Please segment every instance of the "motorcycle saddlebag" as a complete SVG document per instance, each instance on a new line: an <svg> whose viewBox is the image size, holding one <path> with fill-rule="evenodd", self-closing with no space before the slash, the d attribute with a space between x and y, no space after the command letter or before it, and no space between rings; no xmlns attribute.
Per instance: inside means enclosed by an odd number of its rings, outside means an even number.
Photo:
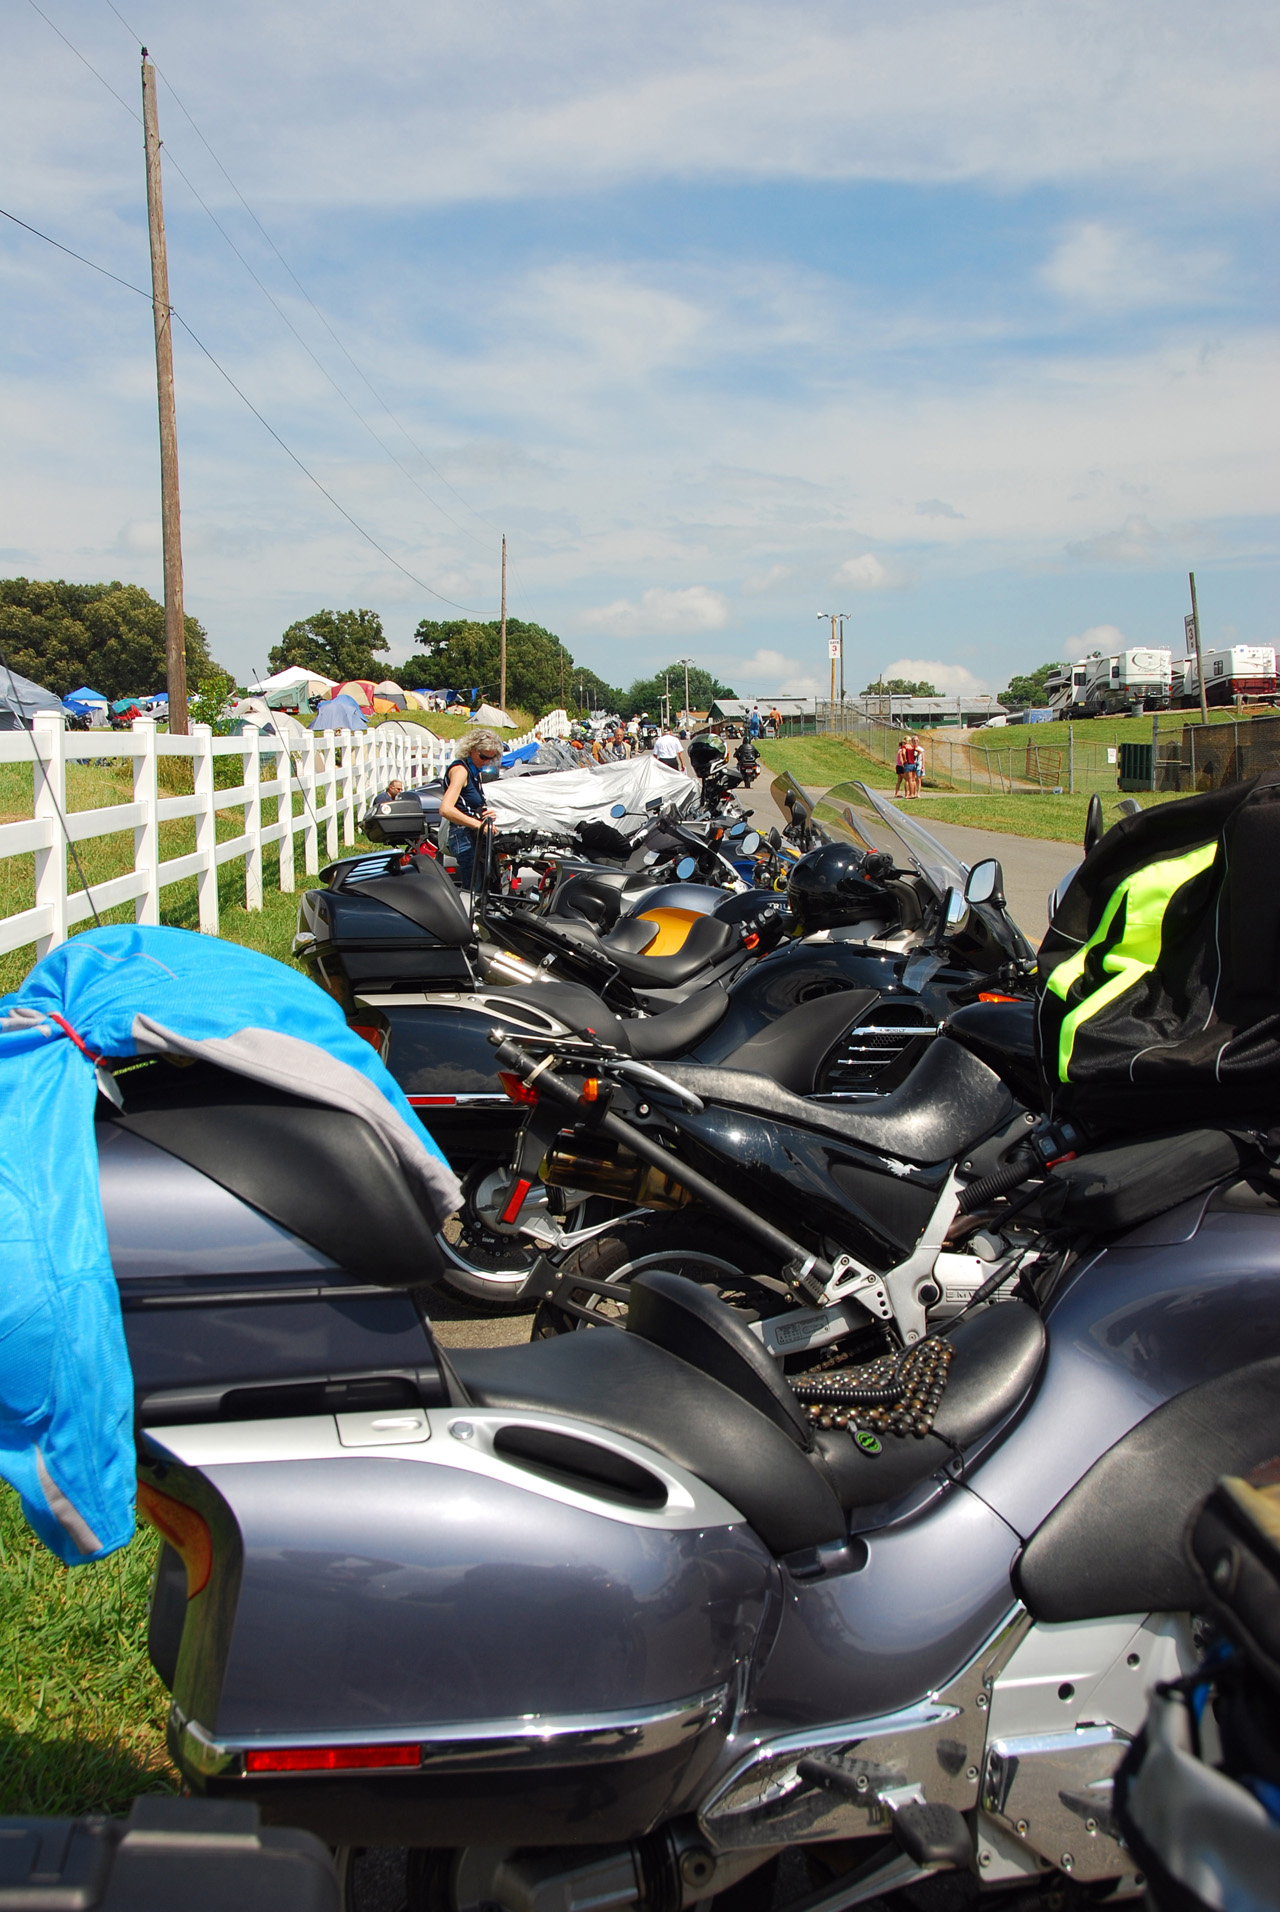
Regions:
<svg viewBox="0 0 1280 1912"><path fill-rule="evenodd" d="M472 975L466 949L475 941L470 919L456 889L434 859L426 856L406 860L384 854L348 860L327 870L328 887L307 892L301 902L295 952L320 984L350 1007L349 999L363 992L421 988L424 984L470 983Z"/></svg>
<svg viewBox="0 0 1280 1912"><path fill-rule="evenodd" d="M1087 856L1067 889L1040 951L1036 1027L1039 1063L1053 1110L1106 1128L1166 1127L1180 1100L1200 1118L1263 1116L1270 1127L1280 1084L1280 817L1280 774L1271 772L1250 782L1146 810L1115 825Z"/></svg>

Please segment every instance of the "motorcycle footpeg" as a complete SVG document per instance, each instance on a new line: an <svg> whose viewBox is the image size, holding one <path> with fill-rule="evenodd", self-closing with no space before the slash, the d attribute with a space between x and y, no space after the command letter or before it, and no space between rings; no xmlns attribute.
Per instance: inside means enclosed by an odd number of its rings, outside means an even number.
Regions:
<svg viewBox="0 0 1280 1912"><path fill-rule="evenodd" d="M931 1870L964 1869L973 1864L974 1844L967 1824L957 1807L941 1803L916 1802L904 1804L892 1813L892 1835L903 1853L921 1867Z"/></svg>

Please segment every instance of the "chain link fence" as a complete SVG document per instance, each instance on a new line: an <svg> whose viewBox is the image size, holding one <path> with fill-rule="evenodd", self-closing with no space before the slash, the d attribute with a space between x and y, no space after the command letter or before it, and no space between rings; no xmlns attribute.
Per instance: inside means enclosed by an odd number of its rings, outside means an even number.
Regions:
<svg viewBox="0 0 1280 1912"><path fill-rule="evenodd" d="M916 735L925 756L924 786L945 791L1003 794L1043 792L1114 793L1117 787L1118 749L1112 744L1083 742L1073 732L1066 743L1041 744L1030 729L1007 733L985 733L978 743L968 736L949 737L888 722L847 704L818 704L817 711L818 732L844 737L870 758L892 770L904 735ZM1018 742L1004 741L1004 735L1018 735Z"/></svg>

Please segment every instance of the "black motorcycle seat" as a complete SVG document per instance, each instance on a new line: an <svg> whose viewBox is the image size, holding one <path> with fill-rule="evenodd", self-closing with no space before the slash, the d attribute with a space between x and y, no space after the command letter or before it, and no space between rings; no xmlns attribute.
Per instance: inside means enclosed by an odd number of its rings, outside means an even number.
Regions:
<svg viewBox="0 0 1280 1912"><path fill-rule="evenodd" d="M713 916L703 916L691 925L682 948L670 956L652 957L632 953L619 943L595 935L585 924L547 918L548 927L554 926L557 934L608 957L628 983L643 988L679 987L694 979L700 970L710 967L730 953L738 939L738 928Z"/></svg>
<svg viewBox="0 0 1280 1912"><path fill-rule="evenodd" d="M841 1138L901 1159L930 1164L955 1159L1012 1118L1018 1105L997 1074L960 1045L941 1038L933 1042L903 1084L873 1104L844 1108L799 1097L766 1076L727 1068L691 1064L673 1065L663 1072L702 1099Z"/></svg>
<svg viewBox="0 0 1280 1912"><path fill-rule="evenodd" d="M715 1028L727 1013L730 998L720 985L712 984L692 995L684 1002L648 1018L628 1020L620 1025L629 1055L638 1060L660 1060L686 1053Z"/></svg>
<svg viewBox="0 0 1280 1912"><path fill-rule="evenodd" d="M943 1332L955 1351L933 1432L925 1436L883 1434L877 1451L858 1446L847 1429L820 1430L817 1447L835 1482L842 1504L849 1509L887 1503L938 1471L958 1450L964 1451L1026 1402L1043 1364L1047 1337L1040 1316L1024 1302L1012 1300L987 1305Z"/></svg>
<svg viewBox="0 0 1280 1912"><path fill-rule="evenodd" d="M450 1350L453 1369L475 1407L529 1409L565 1415L627 1435L690 1472L727 1498L774 1553L786 1554L843 1538L847 1525L837 1494L823 1471L798 1442L737 1393L684 1360L635 1334L602 1326L520 1346Z"/></svg>

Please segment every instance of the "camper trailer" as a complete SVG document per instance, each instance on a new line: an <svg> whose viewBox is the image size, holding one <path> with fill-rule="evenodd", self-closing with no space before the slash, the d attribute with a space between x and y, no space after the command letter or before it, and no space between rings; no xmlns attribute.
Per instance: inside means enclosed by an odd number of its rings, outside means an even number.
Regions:
<svg viewBox="0 0 1280 1912"><path fill-rule="evenodd" d="M1277 686L1276 653L1272 647L1237 646L1209 651L1203 653L1206 701L1209 706L1231 705L1237 698L1254 700L1274 698ZM1195 657L1188 657L1174 668L1173 704L1182 708L1193 708L1199 705L1199 689Z"/></svg>
<svg viewBox="0 0 1280 1912"><path fill-rule="evenodd" d="M1061 667L1048 681L1047 691L1056 716L1073 718L1133 714L1143 710L1159 710L1169 707L1172 669L1171 651L1138 647L1110 656L1094 655Z"/></svg>

